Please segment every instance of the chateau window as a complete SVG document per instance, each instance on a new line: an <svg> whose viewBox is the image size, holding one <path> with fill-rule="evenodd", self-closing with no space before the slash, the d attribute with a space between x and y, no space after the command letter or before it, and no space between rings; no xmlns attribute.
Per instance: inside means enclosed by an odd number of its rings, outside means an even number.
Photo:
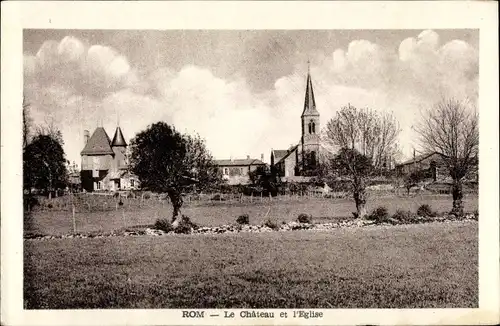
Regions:
<svg viewBox="0 0 500 326"><path fill-rule="evenodd" d="M132 179L130 181L130 186L133 187L135 186L135 181L136 180Z"/></svg>
<svg viewBox="0 0 500 326"><path fill-rule="evenodd" d="M98 181L96 184L96 188L97 190L101 190L101 181Z"/></svg>

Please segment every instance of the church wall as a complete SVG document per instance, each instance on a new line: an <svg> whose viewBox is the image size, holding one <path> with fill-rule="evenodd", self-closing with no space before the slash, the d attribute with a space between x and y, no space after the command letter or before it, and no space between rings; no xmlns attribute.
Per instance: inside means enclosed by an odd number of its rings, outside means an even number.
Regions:
<svg viewBox="0 0 500 326"><path fill-rule="evenodd" d="M284 163L285 161L284 168L284 176L287 177L293 176L295 175L296 159L296 153L292 153L285 158Z"/></svg>

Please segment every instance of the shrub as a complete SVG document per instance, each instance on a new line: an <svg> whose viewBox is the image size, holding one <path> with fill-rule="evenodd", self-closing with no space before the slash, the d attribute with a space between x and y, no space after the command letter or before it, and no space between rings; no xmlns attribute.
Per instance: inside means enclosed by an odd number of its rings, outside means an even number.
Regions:
<svg viewBox="0 0 500 326"><path fill-rule="evenodd" d="M475 210L474 213L474 219L477 220L478 220L479 215L478 210Z"/></svg>
<svg viewBox="0 0 500 326"><path fill-rule="evenodd" d="M420 206L417 211L417 215L423 217L432 217L436 215L435 212L433 212L431 208L428 204L424 204Z"/></svg>
<svg viewBox="0 0 500 326"><path fill-rule="evenodd" d="M156 220L154 227L155 229L164 231L165 232L171 232L173 229L172 225L168 219L166 218L160 218Z"/></svg>
<svg viewBox="0 0 500 326"><path fill-rule="evenodd" d="M119 203L118 204L119 206L123 206L124 204L122 200L120 199Z"/></svg>
<svg viewBox="0 0 500 326"><path fill-rule="evenodd" d="M388 220L389 216L388 211L386 207L380 206L371 212L367 217L368 220L376 221L378 223L386 222Z"/></svg>
<svg viewBox="0 0 500 326"><path fill-rule="evenodd" d="M398 209L394 215L393 213L392 220L397 221L401 223L412 223L416 221L416 216L417 215L410 211L399 210Z"/></svg>
<svg viewBox="0 0 500 326"><path fill-rule="evenodd" d="M297 221L300 223L312 223L312 216L309 214L302 213L298 215Z"/></svg>
<svg viewBox="0 0 500 326"><path fill-rule="evenodd" d="M214 195L211 199L211 201L222 201L226 200L219 194Z"/></svg>
<svg viewBox="0 0 500 326"><path fill-rule="evenodd" d="M150 199L152 195L151 192L144 192L142 196L143 199Z"/></svg>
<svg viewBox="0 0 500 326"><path fill-rule="evenodd" d="M179 233L186 234L191 233L191 230L199 228L197 227L199 226L192 222L188 216L182 215L182 217L180 219L179 223L175 229L174 230L175 233Z"/></svg>
<svg viewBox="0 0 500 326"><path fill-rule="evenodd" d="M236 222L240 225L250 224L249 223L249 216L248 214L244 214L239 216L238 216L236 220Z"/></svg>
<svg viewBox="0 0 500 326"><path fill-rule="evenodd" d="M269 217L264 223L264 226L268 227L274 230L278 230L279 228L278 224L270 219Z"/></svg>

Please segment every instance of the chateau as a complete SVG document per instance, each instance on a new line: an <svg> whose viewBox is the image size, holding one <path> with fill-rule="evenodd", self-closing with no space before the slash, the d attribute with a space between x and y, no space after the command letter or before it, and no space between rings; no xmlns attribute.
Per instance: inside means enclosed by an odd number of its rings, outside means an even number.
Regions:
<svg viewBox="0 0 500 326"><path fill-rule="evenodd" d="M104 128L98 126L90 138L88 129L84 131L84 147L81 153L81 176L82 188L86 191L90 192L95 191L115 191L125 189L132 189L138 187L138 179L128 171L128 166L127 143L125 140L121 129L117 126L113 139L110 139Z"/></svg>
<svg viewBox="0 0 500 326"><path fill-rule="evenodd" d="M320 115L316 108L315 99L310 72L308 71L306 84L306 88L304 106L301 118L301 138L298 144L285 150L272 150L270 159L271 163L271 167L273 167L280 177L285 177L302 176L313 170L316 166L319 160L320 142Z"/></svg>

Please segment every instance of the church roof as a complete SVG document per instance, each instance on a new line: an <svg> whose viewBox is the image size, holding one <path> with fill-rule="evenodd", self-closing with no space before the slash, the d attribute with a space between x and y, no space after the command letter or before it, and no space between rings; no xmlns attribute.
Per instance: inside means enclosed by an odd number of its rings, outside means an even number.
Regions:
<svg viewBox="0 0 500 326"><path fill-rule="evenodd" d="M305 96L304 109L301 117L306 116L319 116L319 112L316 109L315 99L314 94L311 77L309 71L307 75L306 90Z"/></svg>
<svg viewBox="0 0 500 326"><path fill-rule="evenodd" d="M288 156L296 151L299 145L298 143L297 145L293 146L287 150L274 150L275 152L278 151L281 153L284 152L286 153L278 159L277 159L275 155L275 164L276 164L282 161L288 157Z"/></svg>
<svg viewBox="0 0 500 326"><path fill-rule="evenodd" d="M122 132L120 127L117 127L112 141L111 146L127 146L127 144L125 140Z"/></svg>
<svg viewBox="0 0 500 326"><path fill-rule="evenodd" d="M88 141L81 153L81 155L101 155L114 154L114 153L110 145L111 143L110 139L103 127L98 127L94 132Z"/></svg>
<svg viewBox="0 0 500 326"><path fill-rule="evenodd" d="M282 158L288 154L288 150L273 150L272 153L273 153L275 162L279 162Z"/></svg>

